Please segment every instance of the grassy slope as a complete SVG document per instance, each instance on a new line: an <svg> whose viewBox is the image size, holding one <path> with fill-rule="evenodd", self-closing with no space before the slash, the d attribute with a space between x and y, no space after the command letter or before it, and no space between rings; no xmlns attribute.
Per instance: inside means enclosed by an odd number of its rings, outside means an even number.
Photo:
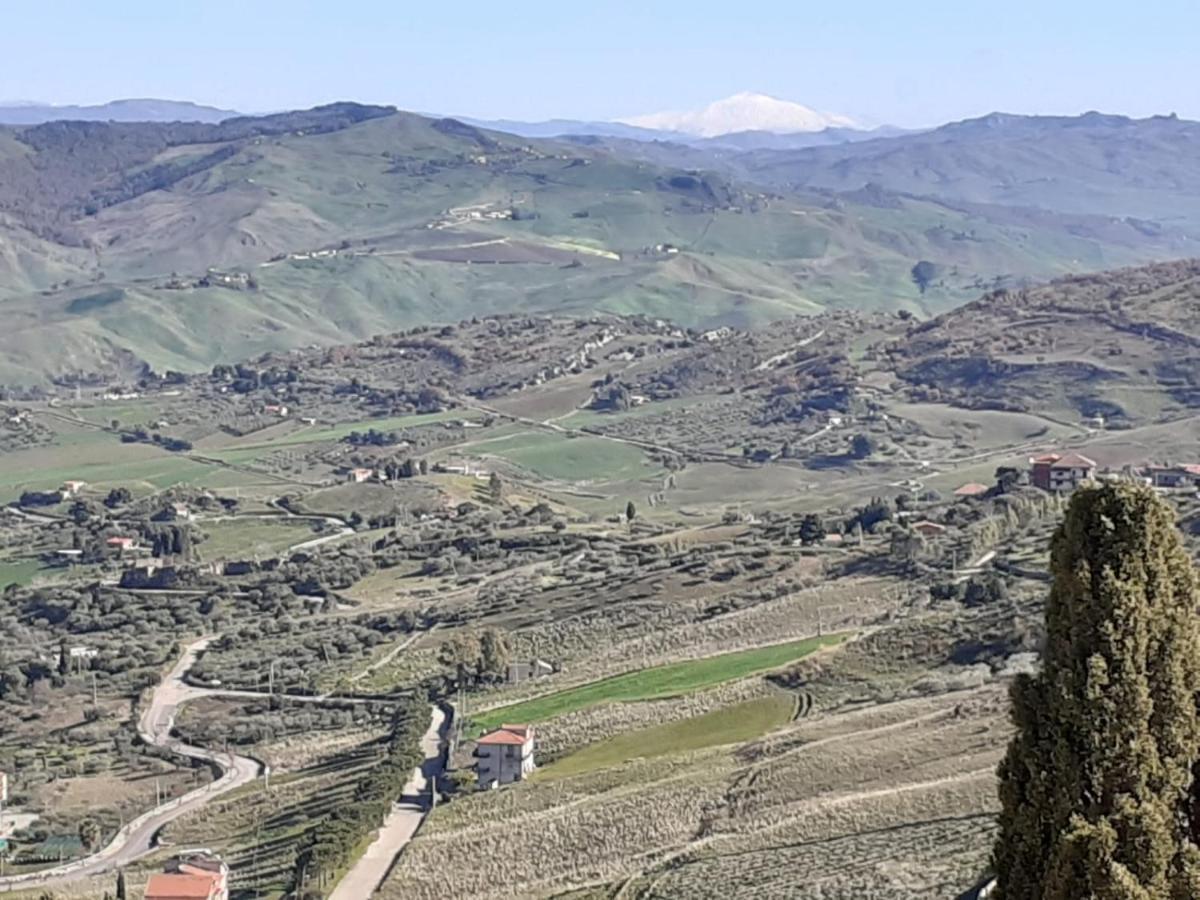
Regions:
<svg viewBox="0 0 1200 900"><path fill-rule="evenodd" d="M194 370L283 347L342 342L414 324L508 311L643 312L696 326L755 325L833 305L936 311L978 295L979 283L998 275L1045 276L1180 254L1171 241L1146 235L1127 225L1094 232L1053 220L997 219L986 211L953 209L926 201L892 198L886 203L794 197L765 197L710 176L717 202L701 190L671 188L662 169L580 148L508 138L445 133L418 116L394 115L328 134L291 134L247 142L230 159L170 186L113 206L79 223L101 249L94 258L52 260L51 248L39 247L0 267L8 331L0 339L0 381L34 381L44 372L113 370L119 348L129 348L157 369ZM581 245L621 254L619 262L580 253L581 268L528 264L479 266L414 258L409 251L491 238L519 239L550 246ZM195 277L209 267L253 269L261 287L253 293L217 288L166 291L156 286L172 270ZM77 301L107 286L71 287L45 296L30 292L85 264L126 292L118 302L81 311ZM425 228L452 208L482 202L537 215L520 221L469 221L471 232ZM922 297L909 278L910 267L920 257L941 262L947 277ZM358 256L284 262L258 268L273 255L341 245L344 239ZM684 252L665 260L641 256L642 249L671 242Z"/></svg>
<svg viewBox="0 0 1200 900"><path fill-rule="evenodd" d="M679 721L623 733L575 752L553 763L538 774L539 779L561 778L619 765L633 759L679 754L701 749L751 740L787 723L794 717L796 701L792 695L781 692L776 695L747 701Z"/></svg>
<svg viewBox="0 0 1200 900"><path fill-rule="evenodd" d="M494 728L505 722L534 722L606 702L631 702L679 695L776 668L808 655L822 647L841 643L847 635L828 635L820 638L810 638L634 671L519 703L494 709L472 716L472 720L479 728Z"/></svg>
<svg viewBox="0 0 1200 900"><path fill-rule="evenodd" d="M546 433L527 432L481 444L477 448L486 454L499 456L545 477L570 481L637 479L657 474L661 469L651 465L646 456L637 448L598 438L568 438Z"/></svg>

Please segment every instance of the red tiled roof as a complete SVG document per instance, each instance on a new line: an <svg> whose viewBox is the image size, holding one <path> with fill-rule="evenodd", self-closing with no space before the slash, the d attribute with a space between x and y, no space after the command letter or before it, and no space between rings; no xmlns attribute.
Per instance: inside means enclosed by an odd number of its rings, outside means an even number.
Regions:
<svg viewBox="0 0 1200 900"><path fill-rule="evenodd" d="M478 744L485 745L523 745L528 738L529 727L524 725L506 725L479 738Z"/></svg>
<svg viewBox="0 0 1200 900"><path fill-rule="evenodd" d="M1184 466L1183 464L1182 469L1189 474L1194 475L1200 475L1200 465L1189 464Z"/></svg>
<svg viewBox="0 0 1200 900"><path fill-rule="evenodd" d="M1049 453L1029 459L1031 464L1052 464L1060 460L1062 458L1057 454Z"/></svg>
<svg viewBox="0 0 1200 900"><path fill-rule="evenodd" d="M1053 468L1094 468L1097 464L1092 460L1079 454L1071 453L1055 460L1052 465Z"/></svg>
<svg viewBox="0 0 1200 900"><path fill-rule="evenodd" d="M144 891L144 900L207 900L213 895L220 878L215 875L205 875L158 873L151 876Z"/></svg>
<svg viewBox="0 0 1200 900"><path fill-rule="evenodd" d="M946 526L927 520L922 520L913 523L912 527L915 529L919 529L923 528L944 531L946 530Z"/></svg>
<svg viewBox="0 0 1200 900"><path fill-rule="evenodd" d="M979 483L968 483L963 485L954 491L955 496L976 496L985 493L989 490L989 486Z"/></svg>

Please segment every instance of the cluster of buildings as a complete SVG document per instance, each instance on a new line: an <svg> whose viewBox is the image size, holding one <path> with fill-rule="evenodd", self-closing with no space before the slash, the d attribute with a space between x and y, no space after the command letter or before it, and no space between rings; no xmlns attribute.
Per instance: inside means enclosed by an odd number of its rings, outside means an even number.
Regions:
<svg viewBox="0 0 1200 900"><path fill-rule="evenodd" d="M1030 462L1030 484L1050 492L1070 492L1086 481L1101 479L1119 479L1139 481L1155 488L1166 490L1195 490L1200 488L1200 464L1149 464L1141 466L1126 466L1118 472L1098 472L1097 462L1083 455L1074 452L1063 454L1048 454L1032 458Z"/></svg>
<svg viewBox="0 0 1200 900"><path fill-rule="evenodd" d="M1200 464L1148 464L1140 466L1126 466L1116 471L1106 469L1101 470L1096 461L1080 453L1065 452L1044 454L1030 458L1026 476L1030 485L1051 493L1069 493L1086 482L1096 480L1127 480L1140 482L1162 490L1200 490ZM992 489L990 485L968 482L954 491L955 499L966 499L986 496Z"/></svg>

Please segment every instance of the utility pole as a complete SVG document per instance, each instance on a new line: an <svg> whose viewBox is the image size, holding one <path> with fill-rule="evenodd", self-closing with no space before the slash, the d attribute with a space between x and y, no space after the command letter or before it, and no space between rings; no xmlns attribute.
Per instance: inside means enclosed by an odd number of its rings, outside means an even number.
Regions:
<svg viewBox="0 0 1200 900"><path fill-rule="evenodd" d="M97 690L96 673L93 669L91 673L92 677L92 703L94 709L98 708L98 694Z"/></svg>

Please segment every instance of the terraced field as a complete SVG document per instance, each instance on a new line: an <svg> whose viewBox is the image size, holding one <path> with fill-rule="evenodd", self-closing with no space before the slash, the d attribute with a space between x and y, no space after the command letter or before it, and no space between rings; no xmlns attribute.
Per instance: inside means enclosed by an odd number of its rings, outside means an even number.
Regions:
<svg viewBox="0 0 1200 900"><path fill-rule="evenodd" d="M494 728L504 722L534 722L604 703L624 703L664 698L692 692L774 669L796 661L824 647L835 646L848 638L849 634L834 634L821 637L811 638L635 671L521 703L489 710L471 717L475 725L482 729Z"/></svg>

